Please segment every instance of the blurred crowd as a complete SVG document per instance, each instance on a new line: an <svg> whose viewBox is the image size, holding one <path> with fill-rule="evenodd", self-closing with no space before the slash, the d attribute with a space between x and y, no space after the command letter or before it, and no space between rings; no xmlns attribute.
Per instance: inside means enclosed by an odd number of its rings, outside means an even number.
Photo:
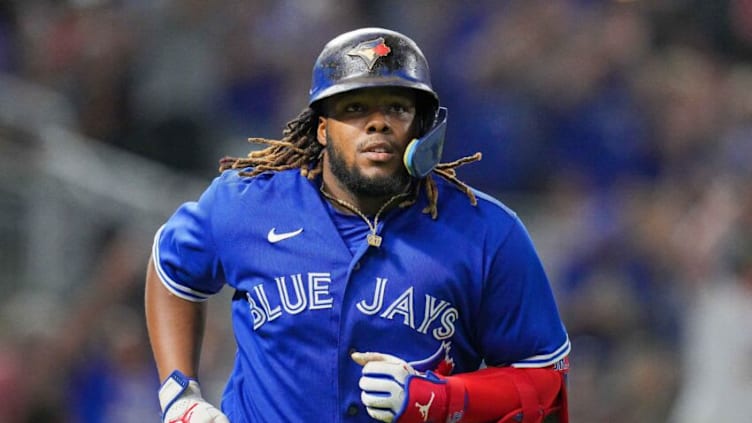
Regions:
<svg viewBox="0 0 752 423"><path fill-rule="evenodd" d="M419 43L430 62L434 85L450 113L444 157L447 161L482 151L483 160L458 169L460 179L492 194L516 209L528 226L546 265L572 342L570 392L572 421L578 423L747 421L752 413L752 166L752 2L744 0L570 0L480 1L190 0L21 0L0 2L0 71L61 94L73 105L75 129L86 137L207 180L216 174L217 160L224 155L244 156L253 146L244 142L250 136L278 138L284 125L306 105L312 63L325 42L335 35L360 26L384 26L407 34ZM143 323L143 274L151 243L115 226L104 233L89 276L79 283L64 315L54 317L42 335L24 330L24 321L13 321L13 307L46 307L32 303L0 305L0 422L136 422L157 420L156 379ZM234 341L220 310L207 336L201 374L215 399L220 393Z"/></svg>

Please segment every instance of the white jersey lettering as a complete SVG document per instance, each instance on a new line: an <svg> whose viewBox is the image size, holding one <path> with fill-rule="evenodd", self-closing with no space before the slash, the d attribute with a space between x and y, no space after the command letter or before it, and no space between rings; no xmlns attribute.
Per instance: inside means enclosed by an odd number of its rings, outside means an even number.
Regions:
<svg viewBox="0 0 752 423"><path fill-rule="evenodd" d="M253 329L255 330L262 326L267 320L266 314L264 312L257 304L253 298L251 297L250 292L246 292L246 297L249 304L250 311L253 319Z"/></svg>
<svg viewBox="0 0 752 423"><path fill-rule="evenodd" d="M265 324L273 321L284 315L298 315L307 310L315 310L330 309L334 307L334 300L330 293L331 273L309 272L307 276L307 287L304 283L304 274L274 277L280 304L273 304L266 292L267 286L260 284L256 285L246 295L253 322L253 329L257 330ZM401 316L401 323L422 334L429 334L437 340L444 340L452 337L455 332L455 322L459 317L459 311L447 301L426 294L420 325L416 327L415 318L416 313L414 301L415 287L411 286L406 289L395 299L385 307L387 278L377 277L372 298L368 300L361 300L354 305L362 315L375 316L390 320L397 320ZM437 321L439 326L435 328Z"/></svg>
<svg viewBox="0 0 752 423"><path fill-rule="evenodd" d="M403 314L403 323L411 328L415 329L414 319L413 288L414 287L410 287L401 294L380 316L389 319L393 319L396 314Z"/></svg>
<svg viewBox="0 0 752 423"><path fill-rule="evenodd" d="M442 326L433 330L433 334L434 338L438 340L442 340L450 338L455 334L455 330L454 322L459 318L459 314L456 308L452 307L447 310L444 313L441 317Z"/></svg>
<svg viewBox="0 0 752 423"><path fill-rule="evenodd" d="M275 279L280 295L282 306L286 313L293 314L297 314L303 311L307 307L308 299L304 288L301 274L294 275L291 275L292 284L295 294L296 302L292 304L288 291L284 276L275 278Z"/></svg>
<svg viewBox="0 0 752 423"><path fill-rule="evenodd" d="M439 317L441 312L450 304L443 300L439 300L437 305L437 299L431 296L426 294L425 296L426 298L424 314L424 319L417 331L424 334L428 332L429 325Z"/></svg>
<svg viewBox="0 0 752 423"><path fill-rule="evenodd" d="M385 288L386 288L387 278L378 278L377 276L373 300L371 304L366 303L365 300L362 300L356 304L357 309L362 313L366 315L374 315L378 313L381 309L383 305Z"/></svg>
<svg viewBox="0 0 752 423"><path fill-rule="evenodd" d="M310 301L309 310L322 309L328 309L332 308L333 300L329 293L329 289L331 282L331 275L328 273L308 273L309 297Z"/></svg>
<svg viewBox="0 0 752 423"><path fill-rule="evenodd" d="M263 287L263 285L258 285L253 288L256 293L258 299L261 304L261 306L265 312L268 321L272 321L281 316L282 314L280 307L281 306L277 306L272 309Z"/></svg>

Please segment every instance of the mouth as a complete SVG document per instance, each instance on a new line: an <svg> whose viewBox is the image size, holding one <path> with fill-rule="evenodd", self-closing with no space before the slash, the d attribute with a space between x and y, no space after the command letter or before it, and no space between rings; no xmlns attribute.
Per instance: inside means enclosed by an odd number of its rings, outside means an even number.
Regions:
<svg viewBox="0 0 752 423"><path fill-rule="evenodd" d="M397 150L388 141L382 140L375 140L371 141L367 141L360 150L360 153L370 160L376 162L385 162L390 160L397 154Z"/></svg>

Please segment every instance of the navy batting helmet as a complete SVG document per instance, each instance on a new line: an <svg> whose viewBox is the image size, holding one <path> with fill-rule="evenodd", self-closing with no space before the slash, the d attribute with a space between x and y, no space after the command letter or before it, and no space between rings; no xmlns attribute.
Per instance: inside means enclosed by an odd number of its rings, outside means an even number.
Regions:
<svg viewBox="0 0 752 423"><path fill-rule="evenodd" d="M439 100L431 85L429 69L426 58L413 40L398 32L381 28L363 28L342 34L327 43L314 64L312 75L312 82L309 94L309 106L313 106L318 101L333 95L356 89L371 87L402 87L411 88L427 94L434 112L438 106Z"/></svg>

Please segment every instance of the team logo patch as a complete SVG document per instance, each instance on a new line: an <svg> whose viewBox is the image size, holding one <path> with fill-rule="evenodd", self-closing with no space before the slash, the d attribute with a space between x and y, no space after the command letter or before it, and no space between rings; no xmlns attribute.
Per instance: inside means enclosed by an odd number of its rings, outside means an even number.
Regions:
<svg viewBox="0 0 752 423"><path fill-rule="evenodd" d="M391 48L386 45L384 38L380 37L376 39L362 42L348 52L347 55L359 57L364 60L369 70L371 70L379 58L387 56L391 52Z"/></svg>

